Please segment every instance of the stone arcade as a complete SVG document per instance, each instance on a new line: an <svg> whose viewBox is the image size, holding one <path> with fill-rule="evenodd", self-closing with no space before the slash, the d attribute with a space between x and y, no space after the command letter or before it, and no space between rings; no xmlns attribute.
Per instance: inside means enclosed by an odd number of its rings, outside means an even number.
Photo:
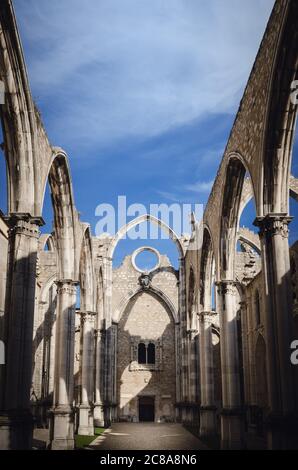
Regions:
<svg viewBox="0 0 298 470"><path fill-rule="evenodd" d="M180 238L163 221L147 215L135 219L114 236L92 237L89 225L80 220L74 201L70 169L66 152L50 143L31 95L21 43L11 0L2 0L0 11L0 80L4 83L5 103L0 105L8 183L8 213L0 215L0 339L5 345L6 364L0 366L0 449L31 449L33 426L49 428L49 449L74 449L74 432L93 434L94 426L108 426L114 421L153 420L157 422L181 422L199 426L201 437L220 435L222 449L234 449L247 447L251 439L260 438L269 449L294 447L298 441L292 429L297 427L298 395L298 367L290 364L291 344L298 336L298 242L289 247L288 228L292 215L289 211L289 196L298 200L298 181L291 174L291 159L298 104L291 100L292 82L297 79L298 51L298 2L294 0L277 0L273 10L243 96L201 223L194 221L190 238ZM155 223L168 233L176 247L179 257L179 266L176 270L163 253L156 253L158 264L146 273L136 265L136 252L128 254L120 267L113 267L113 254L119 241L129 229L145 222ZM51 190L54 215L53 234L40 235L44 194L47 181ZM252 197L256 206L255 230L239 226L241 214ZM80 309L75 309L78 285L80 289Z"/></svg>

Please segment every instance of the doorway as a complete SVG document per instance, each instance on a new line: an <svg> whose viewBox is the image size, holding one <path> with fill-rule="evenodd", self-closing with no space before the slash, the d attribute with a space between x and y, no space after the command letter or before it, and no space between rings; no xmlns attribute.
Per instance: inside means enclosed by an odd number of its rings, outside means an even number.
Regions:
<svg viewBox="0 0 298 470"><path fill-rule="evenodd" d="M139 397L139 422L154 422L155 418L155 397L143 396L144 397Z"/></svg>

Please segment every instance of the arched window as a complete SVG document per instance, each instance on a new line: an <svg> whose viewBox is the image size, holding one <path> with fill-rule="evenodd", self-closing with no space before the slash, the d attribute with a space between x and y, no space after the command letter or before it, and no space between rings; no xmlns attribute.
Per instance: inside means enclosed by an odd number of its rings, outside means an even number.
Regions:
<svg viewBox="0 0 298 470"><path fill-rule="evenodd" d="M147 352L147 363L150 364L155 364L155 345L153 343L149 343L148 345Z"/></svg>
<svg viewBox="0 0 298 470"><path fill-rule="evenodd" d="M139 343L138 348L138 363L141 364L146 364L146 347L144 343Z"/></svg>
<svg viewBox="0 0 298 470"><path fill-rule="evenodd" d="M258 290L257 290L255 294L255 314L256 324L259 325L260 325L261 321L260 306L260 298Z"/></svg>

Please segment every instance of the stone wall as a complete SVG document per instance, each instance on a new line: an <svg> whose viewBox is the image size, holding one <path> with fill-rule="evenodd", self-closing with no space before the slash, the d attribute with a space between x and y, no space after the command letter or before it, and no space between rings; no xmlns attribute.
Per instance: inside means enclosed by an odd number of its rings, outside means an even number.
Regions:
<svg viewBox="0 0 298 470"><path fill-rule="evenodd" d="M170 314L158 300L144 291L137 298L130 302L120 320L118 328L117 373L117 387L120 419L131 417L136 421L138 420L138 396L155 396L155 420L160 421L164 419L174 420L175 414L174 406L175 402L175 327ZM154 342L156 349L156 367L147 365L141 366L137 364L137 349L139 342L148 342Z"/></svg>
<svg viewBox="0 0 298 470"><path fill-rule="evenodd" d="M167 296L177 312L178 306L178 290L176 273L166 256L161 255L159 268L150 274L152 288L140 289L139 279L142 274L133 267L131 256L127 256L120 267L113 271L113 310L118 312L114 317L119 319L117 337L117 376L116 385L117 389L118 419L138 421L139 417L138 403L139 397L146 396L155 397L155 421L175 421L176 385L176 369L175 324L173 316L163 300L156 295L156 290L160 291ZM144 365L138 364L138 345L141 341L147 345L151 341L155 346L155 365ZM123 300L132 296L124 306ZM137 291L136 295L132 294Z"/></svg>

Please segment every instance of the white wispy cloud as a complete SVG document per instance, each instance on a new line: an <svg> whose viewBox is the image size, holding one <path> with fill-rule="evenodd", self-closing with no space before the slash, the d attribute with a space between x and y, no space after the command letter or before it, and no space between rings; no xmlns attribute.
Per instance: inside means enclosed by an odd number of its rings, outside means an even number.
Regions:
<svg viewBox="0 0 298 470"><path fill-rule="evenodd" d="M83 147L95 145L103 146L115 141L136 136L151 137L210 113L234 112L245 84L274 1L270 0L90 0L83 2L79 0L15 0L17 15L25 41L27 60L33 92L43 108L43 102L52 103L51 112L47 111L46 117L50 136L58 144L64 142Z"/></svg>
<svg viewBox="0 0 298 470"><path fill-rule="evenodd" d="M181 203L181 195L171 192L159 190L156 190L156 194L157 194L163 198L169 201Z"/></svg>
<svg viewBox="0 0 298 470"><path fill-rule="evenodd" d="M186 185L185 184L184 188L186 191L191 191L201 193L208 193L211 191L213 183L213 179L212 181L198 181L192 184Z"/></svg>

